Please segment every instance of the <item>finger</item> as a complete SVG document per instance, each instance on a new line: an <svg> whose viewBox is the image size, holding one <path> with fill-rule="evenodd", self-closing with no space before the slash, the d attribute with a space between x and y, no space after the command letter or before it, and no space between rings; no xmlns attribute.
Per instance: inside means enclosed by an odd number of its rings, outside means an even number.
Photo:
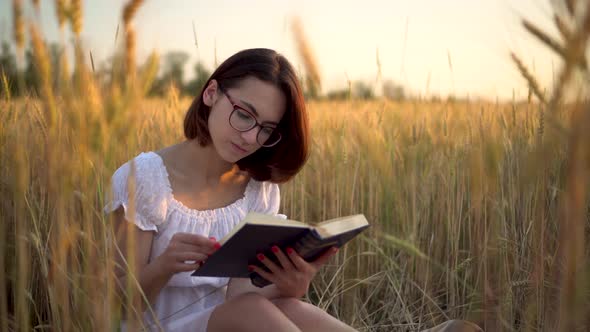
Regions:
<svg viewBox="0 0 590 332"><path fill-rule="evenodd" d="M188 233L184 233L180 232L181 233L176 233L173 238L177 238L179 242L206 247L214 247L215 243L217 243L217 241L207 237L197 234Z"/></svg>
<svg viewBox="0 0 590 332"><path fill-rule="evenodd" d="M338 252L338 248L336 247L332 247L327 250L315 260L310 263L317 268L321 267L323 265L333 256Z"/></svg>
<svg viewBox="0 0 590 332"><path fill-rule="evenodd" d="M205 247L179 242L172 242L171 244L170 242L168 249L172 252L176 254L177 253L186 252L197 253L207 255L211 255L214 251L215 250L211 250L209 247Z"/></svg>
<svg viewBox="0 0 590 332"><path fill-rule="evenodd" d="M179 263L175 265L175 270L179 272L184 272L193 271L199 268L202 265L198 262L194 262L196 263L189 263L191 264L183 263Z"/></svg>
<svg viewBox="0 0 590 332"><path fill-rule="evenodd" d="M258 253L260 254L257 254L257 259L273 273L277 273L281 272L282 269L270 259L263 254L262 253Z"/></svg>
<svg viewBox="0 0 590 332"><path fill-rule="evenodd" d="M251 272L255 272L268 281L274 283L276 283L276 277L271 273L270 273L259 267L254 265L248 265L248 270Z"/></svg>
<svg viewBox="0 0 590 332"><path fill-rule="evenodd" d="M180 262L191 261L201 261L207 259L208 257L206 254L193 252L180 252L182 253L177 253L175 256L175 260Z"/></svg>
<svg viewBox="0 0 590 332"><path fill-rule="evenodd" d="M192 245L200 247L198 251L205 252L209 254L213 253L213 252L221 247L221 246L214 237L207 238L207 237L201 235L188 233L176 233L173 237L177 242L185 244Z"/></svg>
<svg viewBox="0 0 590 332"><path fill-rule="evenodd" d="M310 266L310 264L303 259L295 250L289 247L286 250L287 253L289 258L295 267L298 271L305 271L309 270Z"/></svg>
<svg viewBox="0 0 590 332"><path fill-rule="evenodd" d="M278 246L273 246L272 245L271 250L277 258L279 262L283 269L287 271L291 271L295 270L295 267L291 261Z"/></svg>

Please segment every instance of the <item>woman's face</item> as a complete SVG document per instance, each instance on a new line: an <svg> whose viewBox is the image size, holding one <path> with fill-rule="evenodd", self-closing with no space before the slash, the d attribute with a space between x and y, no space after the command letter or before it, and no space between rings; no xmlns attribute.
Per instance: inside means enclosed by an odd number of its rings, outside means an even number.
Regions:
<svg viewBox="0 0 590 332"><path fill-rule="evenodd" d="M232 127L229 120L235 105L253 115L258 124L266 127L276 127L284 115L286 100L284 95L280 89L273 85L253 77L246 77L234 88L222 90L216 81L211 81L204 93L203 100L206 105L212 107L208 120L208 128L215 148L222 159L232 164L262 148L256 137L262 128L258 125L247 131L239 131Z"/></svg>

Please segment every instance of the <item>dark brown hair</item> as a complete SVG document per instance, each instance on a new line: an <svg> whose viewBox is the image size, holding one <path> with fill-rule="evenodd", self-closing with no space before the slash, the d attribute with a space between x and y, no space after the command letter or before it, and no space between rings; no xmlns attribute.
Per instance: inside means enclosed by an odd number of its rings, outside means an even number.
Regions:
<svg viewBox="0 0 590 332"><path fill-rule="evenodd" d="M211 138L208 128L209 107L203 103L203 94L210 81L214 79L226 90L238 86L241 81L248 77L254 77L263 81L273 84L283 92L286 100L286 111L278 126L282 137L276 145L268 148L262 147L252 154L238 161L237 164L241 170L247 171L255 180L279 183L287 181L297 174L308 158L310 140L309 136L308 119L301 87L297 76L292 66L285 57L270 49L258 48L240 51L223 62L213 73L207 81L199 95L194 99L185 116L184 123L184 134L187 139L196 139L201 146L211 145Z"/></svg>

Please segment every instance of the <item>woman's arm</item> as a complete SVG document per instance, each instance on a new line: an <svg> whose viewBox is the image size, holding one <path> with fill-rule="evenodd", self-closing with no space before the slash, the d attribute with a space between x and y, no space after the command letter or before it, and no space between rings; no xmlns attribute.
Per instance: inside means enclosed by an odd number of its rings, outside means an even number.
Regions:
<svg viewBox="0 0 590 332"><path fill-rule="evenodd" d="M133 255L135 268L133 274L150 304L154 303L155 299L160 291L173 275L162 269L160 260L155 260L149 263L149 258L154 235L153 231L144 231L140 229L135 225L125 220L123 207L119 207L114 213L114 220L117 248L115 248L115 271L119 284L118 291L124 295L127 288L127 280L131 255ZM134 246L128 249L128 240L134 236ZM141 300L141 313L145 310L145 301Z"/></svg>
<svg viewBox="0 0 590 332"><path fill-rule="evenodd" d="M120 283L119 288L123 295L126 288L129 269L127 266L130 258L134 259L134 270L132 271L149 303L153 304L158 294L175 273L193 271L198 268L199 262L204 260L220 246L215 239L205 237L200 235L180 232L173 235L164 252L152 261L149 260L154 235L153 231L143 231L133 224L125 220L123 208L119 207L114 213L117 244L121 254L116 256L117 267L116 274ZM139 305L142 313L145 309L145 301L139 301L135 305ZM134 236L134 245L128 248L128 240Z"/></svg>

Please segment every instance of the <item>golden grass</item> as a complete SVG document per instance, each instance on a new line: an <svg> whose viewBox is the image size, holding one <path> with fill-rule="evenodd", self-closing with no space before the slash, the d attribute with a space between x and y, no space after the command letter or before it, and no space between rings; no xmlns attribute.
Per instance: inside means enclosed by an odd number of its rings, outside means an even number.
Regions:
<svg viewBox="0 0 590 332"><path fill-rule="evenodd" d="M362 330L386 330L399 323L414 328L430 326L445 319L465 317L482 323L486 315L513 328L537 330L551 322L550 303L543 300L557 284L551 283L557 247L558 203L565 189L563 168L566 158L566 140L554 141L547 155L538 155L536 104L498 105L489 103L353 102L316 102L309 104L314 141L312 158L298 177L282 187L283 212L291 217L312 222L350 213L363 212L374 225L367 236L342 250L335 265L327 268L314 284L310 299ZM1 152L2 178L15 180L2 195L6 221L26 219L31 222L9 222L26 241L18 242L28 262L20 264L7 255L8 266L32 266L32 270L15 272L21 282L27 280L38 287L35 304L26 311L31 322L39 322L31 313L52 311L48 324L58 329L93 329L119 317L112 268L108 221L100 213L109 178L116 167L140 151L157 149L180 140L179 131L188 100L184 99L175 104L166 100L142 100L132 109L118 110L142 114L134 126L122 120L110 122L98 133L90 120L78 119L87 124L62 123L63 136L51 149L55 154L44 154L47 128L36 100L12 101ZM109 294L109 307L104 307L102 294ZM67 302L76 307L75 314L67 310ZM17 206L22 196L30 206ZM42 270L49 270L50 279L44 279ZM70 112L85 112L81 105Z"/></svg>
<svg viewBox="0 0 590 332"><path fill-rule="evenodd" d="M298 53L303 62L305 71L307 89L311 91L314 94L319 94L321 87L321 78L317 62L311 45L305 33L303 24L300 18L297 16L292 19L291 26Z"/></svg>
<svg viewBox="0 0 590 332"><path fill-rule="evenodd" d="M136 67L135 58L136 40L135 31L132 26L131 21L135 15L137 11L143 2L143 0L130 0L124 8L123 13L123 19L125 30L125 63L127 75L131 81L135 78L135 73Z"/></svg>
<svg viewBox="0 0 590 332"><path fill-rule="evenodd" d="M56 14L57 19L60 30L63 30L64 27L66 22L67 14L68 11L66 7L66 0L55 0Z"/></svg>
<svg viewBox="0 0 590 332"><path fill-rule="evenodd" d="M72 28L72 30L78 39L82 30L83 18L82 4L81 0L71 0L70 5L70 10L69 14L70 21Z"/></svg>

